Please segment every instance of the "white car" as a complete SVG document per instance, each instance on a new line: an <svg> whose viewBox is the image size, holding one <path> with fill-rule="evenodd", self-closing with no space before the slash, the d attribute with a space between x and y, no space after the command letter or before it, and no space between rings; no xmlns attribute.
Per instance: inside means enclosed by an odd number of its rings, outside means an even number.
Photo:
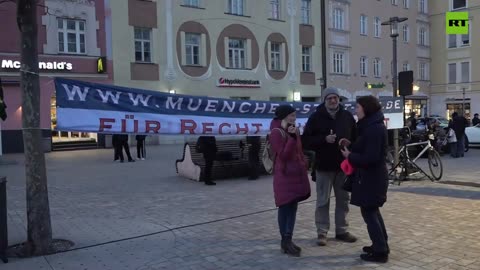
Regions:
<svg viewBox="0 0 480 270"><path fill-rule="evenodd" d="M466 135L470 146L480 146L480 124L475 125L477 126L467 127L466 130Z"/></svg>

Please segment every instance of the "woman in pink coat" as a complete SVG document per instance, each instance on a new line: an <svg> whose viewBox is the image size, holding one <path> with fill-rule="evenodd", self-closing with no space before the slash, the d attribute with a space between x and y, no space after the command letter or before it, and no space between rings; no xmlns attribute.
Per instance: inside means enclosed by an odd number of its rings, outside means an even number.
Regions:
<svg viewBox="0 0 480 270"><path fill-rule="evenodd" d="M303 154L300 136L298 129L295 125L296 117L296 112L294 108L288 105L282 105L277 108L275 114L276 116L271 124L271 130L270 141L272 149L275 154L274 169L274 177L273 186L276 206L278 207L278 220L280 232L282 238L281 245L282 251L287 254L295 256L300 256L301 248L297 246L292 242L292 238L296 217L298 202L305 200L310 197L310 186L307 171L307 165Z"/></svg>

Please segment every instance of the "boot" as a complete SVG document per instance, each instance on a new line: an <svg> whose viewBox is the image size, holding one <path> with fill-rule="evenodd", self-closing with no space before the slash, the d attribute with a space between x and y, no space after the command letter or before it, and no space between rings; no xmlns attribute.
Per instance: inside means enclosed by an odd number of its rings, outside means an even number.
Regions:
<svg viewBox="0 0 480 270"><path fill-rule="evenodd" d="M296 257L300 257L300 250L297 249L293 243L292 240L291 236L287 236L283 238L282 245L282 252L289 255Z"/></svg>
<svg viewBox="0 0 480 270"><path fill-rule="evenodd" d="M388 253L368 253L364 254L361 254L360 257L362 260L370 262L383 263L389 262L388 261L389 257Z"/></svg>
<svg viewBox="0 0 480 270"><path fill-rule="evenodd" d="M281 248L283 252L286 248L286 241L285 239L289 237L282 237L281 244ZM302 251L301 247L297 246L293 241L291 242L294 248L300 252Z"/></svg>
<svg viewBox="0 0 480 270"><path fill-rule="evenodd" d="M366 246L362 248L363 252L368 253L374 253L373 250L373 246ZM390 254L390 250L388 244L387 245L387 254Z"/></svg>

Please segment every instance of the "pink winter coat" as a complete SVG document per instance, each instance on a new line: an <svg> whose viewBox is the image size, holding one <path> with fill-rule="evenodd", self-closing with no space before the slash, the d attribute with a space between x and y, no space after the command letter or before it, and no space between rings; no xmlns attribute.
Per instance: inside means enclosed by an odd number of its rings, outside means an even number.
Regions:
<svg viewBox="0 0 480 270"><path fill-rule="evenodd" d="M276 158L274 168L274 177L273 184L275 203L277 207L293 202L299 202L305 200L310 197L310 186L308 177L307 166L304 157L299 133L293 138L286 130L283 136L280 130L273 128L281 128L281 120L273 120L270 128L272 131L270 137L270 141L272 149L276 154Z"/></svg>

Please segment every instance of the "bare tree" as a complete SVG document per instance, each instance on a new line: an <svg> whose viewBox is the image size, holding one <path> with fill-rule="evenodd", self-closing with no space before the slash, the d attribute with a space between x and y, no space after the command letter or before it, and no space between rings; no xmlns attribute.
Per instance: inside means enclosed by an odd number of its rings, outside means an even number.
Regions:
<svg viewBox="0 0 480 270"><path fill-rule="evenodd" d="M22 110L23 137L25 157L26 185L27 217L27 233L28 239L24 251L26 256L37 255L42 255L51 253L52 241L52 233L48 194L46 168L44 150L42 146L42 135L40 127L40 95L38 58L37 37L37 0L17 0L17 22L21 35L21 76Z"/></svg>

